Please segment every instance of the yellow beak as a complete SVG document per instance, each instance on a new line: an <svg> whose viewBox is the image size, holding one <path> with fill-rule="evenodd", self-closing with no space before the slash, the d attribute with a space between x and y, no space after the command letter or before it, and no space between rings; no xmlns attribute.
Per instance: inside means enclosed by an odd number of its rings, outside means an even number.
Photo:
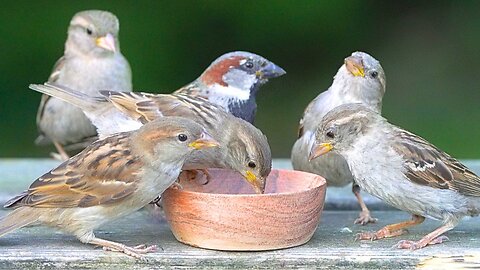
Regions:
<svg viewBox="0 0 480 270"><path fill-rule="evenodd" d="M116 52L115 41L115 39L113 35L109 33L106 33L108 34L104 36L96 39L96 45L101 48L105 49L109 51Z"/></svg>
<svg viewBox="0 0 480 270"><path fill-rule="evenodd" d="M253 188L257 194L263 194L265 189L265 179L263 178L257 178L255 174L252 171L248 170L247 170L244 176L247 181Z"/></svg>
<svg viewBox="0 0 480 270"><path fill-rule="evenodd" d="M345 58L344 62L347 69L353 76L358 77L365 77L365 73L363 64L361 59L357 57L353 56L352 56Z"/></svg>
<svg viewBox="0 0 480 270"><path fill-rule="evenodd" d="M204 148L213 147L219 146L219 143L206 133L202 133L202 137L190 143L188 146L195 149L195 150L199 150Z"/></svg>
<svg viewBox="0 0 480 270"><path fill-rule="evenodd" d="M311 161L316 158L329 152L333 149L333 145L330 143L322 143L320 144L314 144L310 152L309 159L309 161Z"/></svg>

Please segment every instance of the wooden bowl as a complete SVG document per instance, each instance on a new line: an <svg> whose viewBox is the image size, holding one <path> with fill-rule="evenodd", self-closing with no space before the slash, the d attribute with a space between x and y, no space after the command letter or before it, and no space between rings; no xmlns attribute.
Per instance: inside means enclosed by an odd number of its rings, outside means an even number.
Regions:
<svg viewBox="0 0 480 270"><path fill-rule="evenodd" d="M266 181L265 194L255 194L250 185L238 174L232 171L216 169L209 169L212 178L206 185L194 180L180 182L184 189L169 188L162 195L163 207L168 222L177 240L188 245L210 249L223 250L269 250L285 248L301 245L309 241L313 235L319 223L325 197L326 181L320 176L304 172L288 170L272 170Z"/></svg>

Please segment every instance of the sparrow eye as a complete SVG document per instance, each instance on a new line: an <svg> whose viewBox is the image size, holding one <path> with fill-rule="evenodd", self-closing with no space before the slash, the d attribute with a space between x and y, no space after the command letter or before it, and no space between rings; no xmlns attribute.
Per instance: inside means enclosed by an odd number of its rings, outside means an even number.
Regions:
<svg viewBox="0 0 480 270"><path fill-rule="evenodd" d="M253 62L250 60L249 60L245 63L245 67L249 69L252 69L254 66Z"/></svg>
<svg viewBox="0 0 480 270"><path fill-rule="evenodd" d="M88 35L92 35L93 33L93 32L90 28L86 28L86 32Z"/></svg>
<svg viewBox="0 0 480 270"><path fill-rule="evenodd" d="M376 78L378 76L378 72L374 71L373 70L370 74L370 75L372 78Z"/></svg>
<svg viewBox="0 0 480 270"><path fill-rule="evenodd" d="M326 132L326 136L332 139L334 139L335 135L333 131L331 130L330 130Z"/></svg>
<svg viewBox="0 0 480 270"><path fill-rule="evenodd" d="M248 167L252 168L252 169L256 167L256 163L252 161L249 161L248 163Z"/></svg>
<svg viewBox="0 0 480 270"><path fill-rule="evenodd" d="M184 142L188 139L187 135L183 134L179 134L177 137L179 141Z"/></svg>

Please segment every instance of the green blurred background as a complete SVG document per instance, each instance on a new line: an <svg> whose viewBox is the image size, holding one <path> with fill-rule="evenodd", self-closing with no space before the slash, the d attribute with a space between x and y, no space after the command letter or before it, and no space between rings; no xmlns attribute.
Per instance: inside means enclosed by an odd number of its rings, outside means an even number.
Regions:
<svg viewBox="0 0 480 270"><path fill-rule="evenodd" d="M35 114L41 95L26 88L29 83L42 83L47 79L54 63L62 55L68 23L75 12L87 9L101 9L110 11L117 15L121 23L120 39L122 51L132 65L134 89L152 92L168 93L195 79L215 58L228 51L245 50L262 55L285 69L288 75L274 80L262 88L258 98L259 106L256 125L268 135L274 157L288 157L296 135L297 124L305 106L319 93L327 89L344 58L356 50L366 51L379 60L387 73L387 91L384 101L384 114L390 121L424 137L449 153L460 158L480 158L480 89L478 81L480 77L480 1L154 1L2 1L0 12L0 130L0 157L46 157L53 147L37 147L32 143L36 136Z"/></svg>

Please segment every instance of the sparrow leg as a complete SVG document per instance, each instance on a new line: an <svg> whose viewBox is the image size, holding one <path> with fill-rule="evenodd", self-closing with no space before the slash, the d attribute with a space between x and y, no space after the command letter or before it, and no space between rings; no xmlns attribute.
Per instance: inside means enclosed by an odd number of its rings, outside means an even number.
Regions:
<svg viewBox="0 0 480 270"><path fill-rule="evenodd" d="M423 216L413 215L411 220L398 223L389 225L386 226L376 232L364 232L357 234L356 240L378 240L383 238L387 238L399 236L407 232L405 228L411 227L422 223L425 219Z"/></svg>
<svg viewBox="0 0 480 270"><path fill-rule="evenodd" d="M443 236L444 233L454 228L459 222L449 222L423 237L422 239L417 242L413 241L405 240L399 241L393 248L406 249L417 250L429 245L439 244L449 240L447 236Z"/></svg>
<svg viewBox="0 0 480 270"><path fill-rule="evenodd" d="M61 161L65 161L69 159L69 155L66 152L61 144L55 141L53 141L53 143L56 149L57 149L58 155L55 155L56 153L52 155L53 158L58 159Z"/></svg>
<svg viewBox="0 0 480 270"><path fill-rule="evenodd" d="M354 182L353 181L352 187L352 191L356 197L359 204L361 208L361 211L358 218L354 221L354 224L367 225L365 224L371 223L375 223L378 219L371 217L370 213L360 194L360 187Z"/></svg>
<svg viewBox="0 0 480 270"><path fill-rule="evenodd" d="M142 258L141 254L145 254L151 252L153 252L157 250L157 246L156 245L148 246L144 245L140 245L135 247L130 247L123 244L94 237L94 238L89 241L88 243L95 245L102 246L105 251L113 251L125 253L127 255L140 259Z"/></svg>

